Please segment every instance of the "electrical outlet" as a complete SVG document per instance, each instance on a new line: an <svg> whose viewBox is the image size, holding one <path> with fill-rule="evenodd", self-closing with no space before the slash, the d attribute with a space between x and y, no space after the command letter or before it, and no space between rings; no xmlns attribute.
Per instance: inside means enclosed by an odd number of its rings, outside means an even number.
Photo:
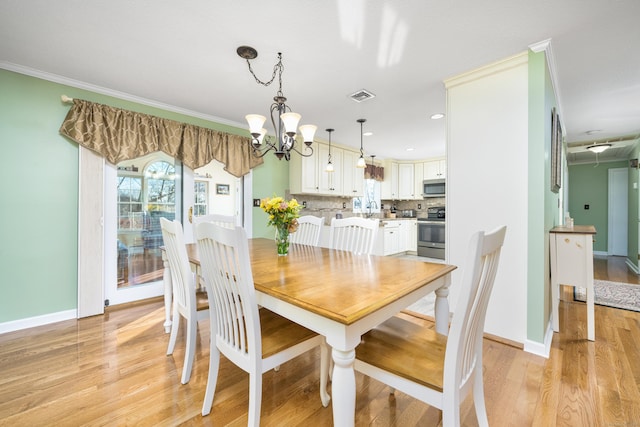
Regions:
<svg viewBox="0 0 640 427"><path fill-rule="evenodd" d="M253 207L260 207L260 199L253 199Z"/></svg>
<svg viewBox="0 0 640 427"><path fill-rule="evenodd" d="M344 201L342 206L344 210L346 207L346 202L345 203Z"/></svg>
<svg viewBox="0 0 640 427"><path fill-rule="evenodd" d="M589 204L585 204L584 207L585 210L589 210L590 209L590 205Z"/></svg>
<svg viewBox="0 0 640 427"><path fill-rule="evenodd" d="M302 203L303 208L306 208L307 207L307 203L308 202L304 201Z"/></svg>
<svg viewBox="0 0 640 427"><path fill-rule="evenodd" d="M417 206L417 207L420 211L421 208L421 206L420 202Z"/></svg>

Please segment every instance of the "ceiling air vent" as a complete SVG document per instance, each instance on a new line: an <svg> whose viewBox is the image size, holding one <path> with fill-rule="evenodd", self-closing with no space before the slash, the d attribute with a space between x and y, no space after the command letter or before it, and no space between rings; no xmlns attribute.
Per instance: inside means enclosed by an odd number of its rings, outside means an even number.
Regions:
<svg viewBox="0 0 640 427"><path fill-rule="evenodd" d="M375 97L375 94L372 93L364 89L361 89L350 95L349 94L350 98L359 103Z"/></svg>

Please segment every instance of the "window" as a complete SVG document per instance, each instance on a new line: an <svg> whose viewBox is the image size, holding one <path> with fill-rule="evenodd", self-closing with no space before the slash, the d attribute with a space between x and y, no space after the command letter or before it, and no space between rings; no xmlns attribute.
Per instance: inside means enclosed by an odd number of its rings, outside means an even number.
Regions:
<svg viewBox="0 0 640 427"><path fill-rule="evenodd" d="M139 177L123 176L118 176L117 190L118 192L118 228L124 230L139 230L143 228L142 211L142 179Z"/></svg>
<svg viewBox="0 0 640 427"><path fill-rule="evenodd" d="M200 181L196 180L194 184L194 210L193 212L194 216L200 216L208 214L208 181Z"/></svg>
<svg viewBox="0 0 640 427"><path fill-rule="evenodd" d="M353 213L363 213L370 216L375 213L380 213L381 211L380 207L381 203L380 182L372 179L364 179L364 197L360 198L353 198Z"/></svg>
<svg viewBox="0 0 640 427"><path fill-rule="evenodd" d="M151 164L148 168L145 174L148 189L147 194L147 210L152 211L175 212L175 166L165 161L160 161Z"/></svg>

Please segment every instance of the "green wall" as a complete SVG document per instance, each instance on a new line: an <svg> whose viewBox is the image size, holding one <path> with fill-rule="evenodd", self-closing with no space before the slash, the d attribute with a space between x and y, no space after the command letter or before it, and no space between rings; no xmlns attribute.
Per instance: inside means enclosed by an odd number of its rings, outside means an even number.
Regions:
<svg viewBox="0 0 640 427"><path fill-rule="evenodd" d="M66 140L57 133L68 108L63 107L59 97L66 89L62 86L0 70L0 138L3 154L3 166L0 170L1 194L2 205L0 269L2 273L0 305L0 322L74 309L77 301L77 268L78 152L77 145Z"/></svg>
<svg viewBox="0 0 640 427"><path fill-rule="evenodd" d="M284 160L278 160L276 156L270 152L264 156L265 164L260 168L256 168L253 173L252 186L253 197L259 199L267 197L271 197L275 195L285 197L285 190L289 188L289 163ZM257 237L274 238L275 232L273 228L267 226L268 216L260 207L253 207L253 219L252 223L253 231L253 237ZM297 153L292 154L297 156Z"/></svg>
<svg viewBox="0 0 640 427"><path fill-rule="evenodd" d="M527 303L527 340L543 344L550 316L549 245L548 231L558 224L559 211L558 206L559 195L550 191L551 111L556 105L555 95L544 52L535 53L530 51L528 66L529 137L528 156L529 173L528 194L529 216L528 220Z"/></svg>
<svg viewBox="0 0 640 427"><path fill-rule="evenodd" d="M596 166L592 164L573 165L569 166L569 212L575 224L584 225L594 225L597 232L594 245L594 251L607 253L608 249L608 170L612 168L621 168L628 167L628 162L615 162L601 163ZM583 207L588 204L588 211Z"/></svg>
<svg viewBox="0 0 640 427"><path fill-rule="evenodd" d="M2 214L0 233L3 243L0 255L0 269L2 276L0 287L0 323L70 310L77 309L77 263L78 159L78 146L59 134L58 130L70 107L60 101L62 94L91 101L241 135L246 134L245 130L112 97L0 69L0 142L2 146L4 164L0 171ZM267 154L265 164L254 169L256 197L263 197L288 187L288 164L281 162L273 173L269 169L275 165ZM259 235L267 235L266 226L258 227ZM259 217L253 220L258 226Z"/></svg>

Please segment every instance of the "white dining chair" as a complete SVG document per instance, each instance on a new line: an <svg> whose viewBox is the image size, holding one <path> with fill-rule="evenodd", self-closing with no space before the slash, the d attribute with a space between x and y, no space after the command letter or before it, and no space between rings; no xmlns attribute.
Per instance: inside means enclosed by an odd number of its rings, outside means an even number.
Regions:
<svg viewBox="0 0 640 427"><path fill-rule="evenodd" d="M236 224L236 217L231 215L211 214L196 216L193 217L193 221L194 227L201 223L206 222L212 223L224 226L228 228L235 228Z"/></svg>
<svg viewBox="0 0 640 427"><path fill-rule="evenodd" d="M472 389L477 419L480 426L488 426L483 387L482 348L483 332L488 302L492 290L507 227L502 227L490 233L479 232L474 234L470 243L458 301L448 336L438 334L433 330L397 317L393 317L366 333L356 349L355 369L392 387L401 391L417 399L442 410L442 426L447 427L460 427L460 404Z"/></svg>
<svg viewBox="0 0 640 427"><path fill-rule="evenodd" d="M210 361L207 384L202 410L202 416L210 414L216 387L221 353L229 360L249 374L249 399L248 426L259 426L261 411L263 373L320 345L321 360L320 379L320 395L323 406L327 407L330 398L326 390L329 354L328 347L322 336L264 308L258 308L254 286L246 232L242 227L231 229L208 223L196 225L196 237L209 303L213 308L210 312L211 333L210 346Z"/></svg>
<svg viewBox="0 0 640 427"><path fill-rule="evenodd" d="M187 255L182 226L177 220L171 221L165 218L160 218L160 222L166 254L171 274L173 297L173 313L170 337L166 355L173 355L182 316L186 321L186 348L181 383L185 384L189 382L194 361L197 329L198 320L208 319L209 305L205 292L196 292L195 279Z"/></svg>
<svg viewBox="0 0 640 427"><path fill-rule="evenodd" d="M358 217L350 217L339 219L332 217L330 233L330 246L332 249L343 250L363 254L373 254L376 237L379 231L379 219L369 219Z"/></svg>
<svg viewBox="0 0 640 427"><path fill-rule="evenodd" d="M320 242L322 228L324 224L324 218L310 215L306 215L298 218L298 228L295 232L290 234L290 242L304 245L315 246L319 246Z"/></svg>

